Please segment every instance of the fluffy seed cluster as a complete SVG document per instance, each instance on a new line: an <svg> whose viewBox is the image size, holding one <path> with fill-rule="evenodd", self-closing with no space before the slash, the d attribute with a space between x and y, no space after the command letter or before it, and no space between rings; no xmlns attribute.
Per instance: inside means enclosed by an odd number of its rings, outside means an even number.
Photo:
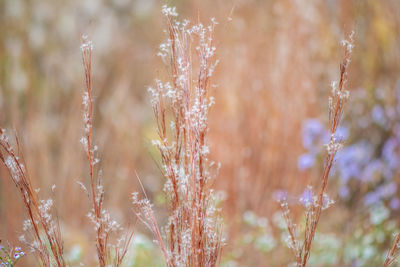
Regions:
<svg viewBox="0 0 400 267"><path fill-rule="evenodd" d="M211 107L215 102L209 91L211 77L218 62L214 59L216 48L213 43L213 34L216 21L212 19L210 25L206 26L200 23L193 25L188 20L180 21L174 20L177 15L175 8L164 6L163 10L168 26L166 33L168 37L167 41L160 45L160 50L158 54L169 66L169 81L165 82L157 80L155 88L149 88L150 95L157 126L158 139L151 141L161 154L161 169L166 180L164 190L169 202L169 216L167 225L160 231L155 221L151 203L146 198L139 200L137 192L132 195L133 203L137 208L137 215L155 235L157 241L163 252L168 266L216 266L223 241L221 233L221 220L218 215L214 193L211 187L220 166L207 158L211 150L207 144L208 122L208 114ZM173 118L169 122L166 118Z"/></svg>

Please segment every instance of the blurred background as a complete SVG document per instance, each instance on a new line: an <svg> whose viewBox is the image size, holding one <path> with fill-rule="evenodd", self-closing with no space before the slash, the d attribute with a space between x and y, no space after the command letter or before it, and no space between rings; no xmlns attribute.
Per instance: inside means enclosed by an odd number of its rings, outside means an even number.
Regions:
<svg viewBox="0 0 400 267"><path fill-rule="evenodd" d="M216 69L212 88L216 103L211 112L209 138L212 159L223 164L215 187L223 200L221 204L227 241L221 260L221 266L287 266L293 260L291 252L285 244L286 234L277 199L286 195L296 221L301 225L303 208L299 199L308 185L318 189L326 140L330 83L338 77L342 51L340 43L351 31L355 30L355 45L347 86L351 93L340 130L346 146L339 154L333 174L329 181L328 192L337 204L323 213L312 251L310 266L380 266L391 243L392 235L399 229L400 116L400 2L396 0L379 1L371 0L197 0L187 1L127 0L39 0L1 0L0 8L0 125L4 128L17 131L21 140L28 171L42 198L50 196L52 184L56 185L54 197L62 228L67 257L73 267L82 262L91 267L96 261L93 228L86 215L91 206L76 181L87 183L89 179L85 155L79 141L83 131L81 98L84 80L80 51L80 36L85 32L94 40L93 73L95 97L95 140L99 147L107 207L115 218L127 228L135 226L135 237L126 262L128 266L162 266L162 259L150 233L135 219L129 194L140 189L135 172L140 176L146 191L154 203L160 226L166 223L166 208L162 190L163 178L156 165L158 154L150 142L155 136L155 126L147 89L165 68L157 54L159 44L165 40L165 22L161 14L161 6L166 3L175 6L181 17L206 23L214 16L218 22L215 38L220 63ZM22 202L5 169L0 166L0 238L14 245L22 245L18 240L25 216ZM34 256L29 255L19 263L22 267L35 265Z"/></svg>

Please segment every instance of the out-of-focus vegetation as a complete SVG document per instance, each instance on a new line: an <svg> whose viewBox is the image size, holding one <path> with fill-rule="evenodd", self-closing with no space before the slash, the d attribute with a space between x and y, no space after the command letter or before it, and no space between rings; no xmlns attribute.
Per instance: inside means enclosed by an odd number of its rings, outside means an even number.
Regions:
<svg viewBox="0 0 400 267"><path fill-rule="evenodd" d="M337 203L323 213L312 249L309 266L381 266L399 225L400 197L399 186L400 158L400 3L395 0L382 1L230 0L195 0L191 1L167 1L176 7L181 16L196 22L215 17L218 22L214 37L219 63L212 81L212 93L217 101L209 113L210 158L222 164L215 187L220 197L226 241L221 260L221 266L286 266L294 260L286 244L286 226L276 200L285 194L297 222L302 222L303 208L299 200L307 185L317 186L321 171L328 124L327 111L330 82L338 76L341 53L340 42L351 30L355 31L355 45L347 85L350 95L340 130L345 142L329 181L328 193ZM93 40L94 121L95 139L100 149L107 210L124 225L134 224L135 234L126 258L126 266L163 266L162 256L149 231L136 220L129 197L131 192L141 190L135 172L136 170L154 207L159 225L165 225L167 214L162 189L164 180L154 161L160 161L156 148L150 145L156 134L152 109L146 87L154 84L154 78L163 73L165 66L157 55L159 43L164 39L165 24L160 11L163 2L153 0L51 1L2 0L0 6L0 126L18 131L30 176L35 188L41 188L40 194L45 199L53 183L57 186L54 196L65 243L65 254L71 265L93 266L96 262L96 253L91 236L87 234L93 230L85 215L91 206L77 183L86 178L87 168L79 140L82 134L81 101L84 80L79 47L81 33L88 33ZM5 168L0 166L0 238L18 246L25 216L22 202ZM31 266L36 263L28 248L22 249L29 254L17 262L23 266Z"/></svg>

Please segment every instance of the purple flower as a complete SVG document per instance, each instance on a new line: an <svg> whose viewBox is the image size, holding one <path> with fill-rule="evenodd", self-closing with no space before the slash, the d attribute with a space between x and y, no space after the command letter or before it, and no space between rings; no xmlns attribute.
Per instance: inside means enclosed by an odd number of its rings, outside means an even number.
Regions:
<svg viewBox="0 0 400 267"><path fill-rule="evenodd" d="M372 151L371 145L365 142L360 142L345 148L338 153L337 162L337 168L340 172L340 178L343 183L347 183L350 178L356 178L360 179L363 167L369 162L371 157Z"/></svg>
<svg viewBox="0 0 400 267"><path fill-rule="evenodd" d="M383 199L387 199L391 197L396 193L397 189L397 184L393 182L391 182L383 185L379 187L374 191L369 193L365 196L364 202L365 200L365 205L371 205L376 203Z"/></svg>
<svg viewBox="0 0 400 267"><path fill-rule="evenodd" d="M302 171L308 169L313 166L315 162L315 158L314 155L310 154L304 154L300 156L298 160L298 169Z"/></svg>
<svg viewBox="0 0 400 267"><path fill-rule="evenodd" d="M385 160L391 169L395 169L398 165L400 161L400 157L398 152L397 150L399 149L397 140L394 138L389 138L384 145L382 152L382 155Z"/></svg>
<svg viewBox="0 0 400 267"><path fill-rule="evenodd" d="M390 204L391 209L395 210L399 209L400 205L400 201L399 198L395 197L397 198L394 198L391 200L389 206Z"/></svg>
<svg viewBox="0 0 400 267"><path fill-rule="evenodd" d="M396 84L395 86L397 101L397 111L399 115L400 113L400 79L399 79Z"/></svg>
<svg viewBox="0 0 400 267"><path fill-rule="evenodd" d="M310 206L313 202L313 193L311 187L307 187L302 194L299 199L302 205L306 207Z"/></svg>
<svg viewBox="0 0 400 267"><path fill-rule="evenodd" d="M374 122L382 126L386 124L386 120L385 113L384 109L379 105L375 105L372 110L371 113L372 119L373 117Z"/></svg>
<svg viewBox="0 0 400 267"><path fill-rule="evenodd" d="M349 188L347 186L343 185L344 186L340 186L339 189L338 193L340 198L345 199L347 199L349 195Z"/></svg>
<svg viewBox="0 0 400 267"><path fill-rule="evenodd" d="M384 167L381 161L382 160L375 160L370 163L367 164L362 173L361 177L362 181L366 182L370 182L374 180L378 177L379 177L382 172L384 169Z"/></svg>
<svg viewBox="0 0 400 267"><path fill-rule="evenodd" d="M371 192L367 194L366 195L364 199L364 204L367 206L369 206L376 203L380 201L380 196L375 192Z"/></svg>
<svg viewBox="0 0 400 267"><path fill-rule="evenodd" d="M342 141L347 139L349 135L349 131L347 127L341 126L339 126L336 130L335 135L334 135L336 139L341 140L342 140Z"/></svg>
<svg viewBox="0 0 400 267"><path fill-rule="evenodd" d="M376 192L381 198L389 198L395 194L397 190L397 184L393 182L392 182L383 185L377 188Z"/></svg>
<svg viewBox="0 0 400 267"><path fill-rule="evenodd" d="M396 135L396 139L399 144L400 140L400 124L398 123L396 123L394 127L394 132L396 133L395 137Z"/></svg>
<svg viewBox="0 0 400 267"><path fill-rule="evenodd" d="M318 119L307 119L303 124L302 130L303 142L303 146L307 149L311 150L315 150L315 145L320 143L324 141L328 136L329 139L329 136L325 128Z"/></svg>

